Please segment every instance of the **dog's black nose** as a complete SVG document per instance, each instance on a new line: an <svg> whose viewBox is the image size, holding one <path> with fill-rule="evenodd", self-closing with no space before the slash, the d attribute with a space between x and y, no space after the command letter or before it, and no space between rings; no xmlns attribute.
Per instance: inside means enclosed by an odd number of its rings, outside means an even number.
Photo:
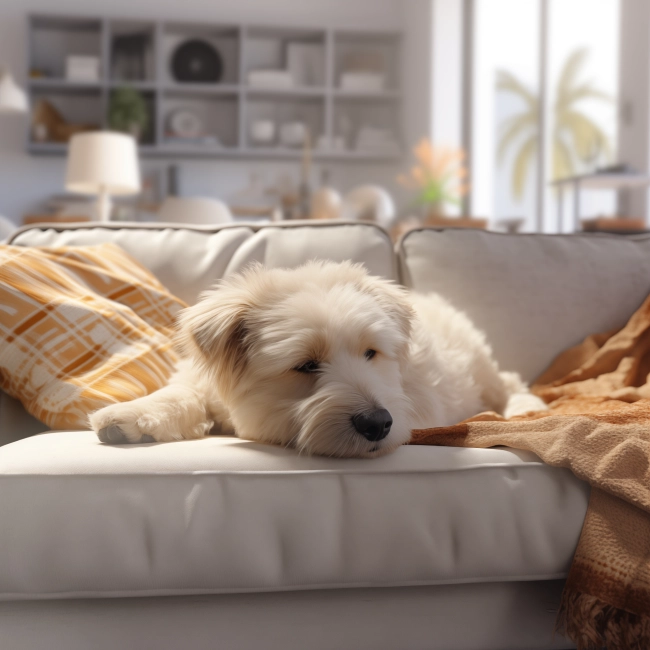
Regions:
<svg viewBox="0 0 650 650"><path fill-rule="evenodd" d="M389 434L393 421L389 411L385 409L379 409L374 411L358 414L352 417L352 422L356 431L370 441L378 441L383 439Z"/></svg>

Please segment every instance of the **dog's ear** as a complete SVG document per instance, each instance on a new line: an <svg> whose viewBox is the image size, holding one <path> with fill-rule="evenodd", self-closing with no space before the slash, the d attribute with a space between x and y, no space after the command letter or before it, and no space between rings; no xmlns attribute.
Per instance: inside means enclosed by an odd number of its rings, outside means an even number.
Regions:
<svg viewBox="0 0 650 650"><path fill-rule="evenodd" d="M407 293L405 289L389 281L371 276L368 276L363 290L371 294L381 305L385 312L389 314L406 340L410 340L412 327L412 322L415 314Z"/></svg>
<svg viewBox="0 0 650 650"><path fill-rule="evenodd" d="M243 287L231 284L224 284L203 294L197 304L182 311L179 316L175 342L184 356L192 358L203 366L207 371L215 373L218 380L224 380L229 383L237 379L246 365L249 334L247 327L247 319L251 309L250 297Z"/></svg>

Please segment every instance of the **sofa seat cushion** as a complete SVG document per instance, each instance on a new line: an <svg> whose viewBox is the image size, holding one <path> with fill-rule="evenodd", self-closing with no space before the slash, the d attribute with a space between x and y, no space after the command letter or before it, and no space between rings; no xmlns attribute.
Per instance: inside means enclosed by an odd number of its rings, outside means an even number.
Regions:
<svg viewBox="0 0 650 650"><path fill-rule="evenodd" d="M4 446L0 453L0 599L20 599L197 594L343 587L424 585L561 578L566 575L579 537L590 488L566 470L548 467L530 453L505 449L476 449L403 447L391 456L372 460L344 460L302 457L290 450L224 437L165 444L110 446L100 444L92 432L50 432Z"/></svg>
<svg viewBox="0 0 650 650"><path fill-rule="evenodd" d="M0 448L0 598L16 599L212 593L338 587L427 585L469 582L550 579L563 577L568 570L586 512L589 488L568 471L545 466L533 454L505 449L471 449L403 447L393 455L374 460L342 460L301 457L290 450L224 437L165 444L110 446L101 444L91 431L46 433Z"/></svg>

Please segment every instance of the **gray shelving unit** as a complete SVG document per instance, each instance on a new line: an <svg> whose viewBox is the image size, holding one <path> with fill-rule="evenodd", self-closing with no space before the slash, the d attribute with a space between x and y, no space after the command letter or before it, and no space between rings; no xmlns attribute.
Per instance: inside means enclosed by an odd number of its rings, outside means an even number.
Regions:
<svg viewBox="0 0 650 650"><path fill-rule="evenodd" d="M144 95L150 110L150 127L140 143L140 153L145 156L283 159L297 159L303 154L300 149L275 146L256 146L250 139L250 124L257 119L271 119L277 124L297 120L307 123L314 142L322 135L329 144L341 136L347 139L348 149L315 148L313 155L316 160L387 161L400 157L400 149L391 152L353 149L356 132L363 124L390 130L400 143L402 95L399 87L400 33L306 27L302 28L262 25L189 23L178 20L158 21L154 20L34 14L28 16L27 85L32 107L41 99L47 99L69 122L93 124L106 129L111 92L120 87L133 87ZM269 89L250 86L246 83L250 70L283 67L287 64L287 47L292 43L308 44L322 50L322 68L309 83L289 88ZM169 66L171 54L178 45L189 38L199 38L214 44L223 58L224 70L220 83L183 83L175 80ZM371 57L382 62L386 90L365 92L340 89L340 76L350 57ZM112 46L115 36L146 34L148 53L141 78L120 79L120 70L114 66ZM167 121L171 112L179 108L189 108L198 114L219 143L180 142L168 136ZM68 81L65 77L65 56L74 54L100 57L100 79L93 82ZM68 145L60 142L35 141L30 127L26 149L34 155L64 155Z"/></svg>

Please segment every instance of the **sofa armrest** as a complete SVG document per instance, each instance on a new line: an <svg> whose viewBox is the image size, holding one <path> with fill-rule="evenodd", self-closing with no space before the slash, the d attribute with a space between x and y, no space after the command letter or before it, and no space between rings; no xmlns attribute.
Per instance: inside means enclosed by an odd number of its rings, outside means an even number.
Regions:
<svg viewBox="0 0 650 650"><path fill-rule="evenodd" d="M21 403L17 400L12 398L1 390L0 393L0 446L5 445L10 443L48 430L47 426L26 412Z"/></svg>

